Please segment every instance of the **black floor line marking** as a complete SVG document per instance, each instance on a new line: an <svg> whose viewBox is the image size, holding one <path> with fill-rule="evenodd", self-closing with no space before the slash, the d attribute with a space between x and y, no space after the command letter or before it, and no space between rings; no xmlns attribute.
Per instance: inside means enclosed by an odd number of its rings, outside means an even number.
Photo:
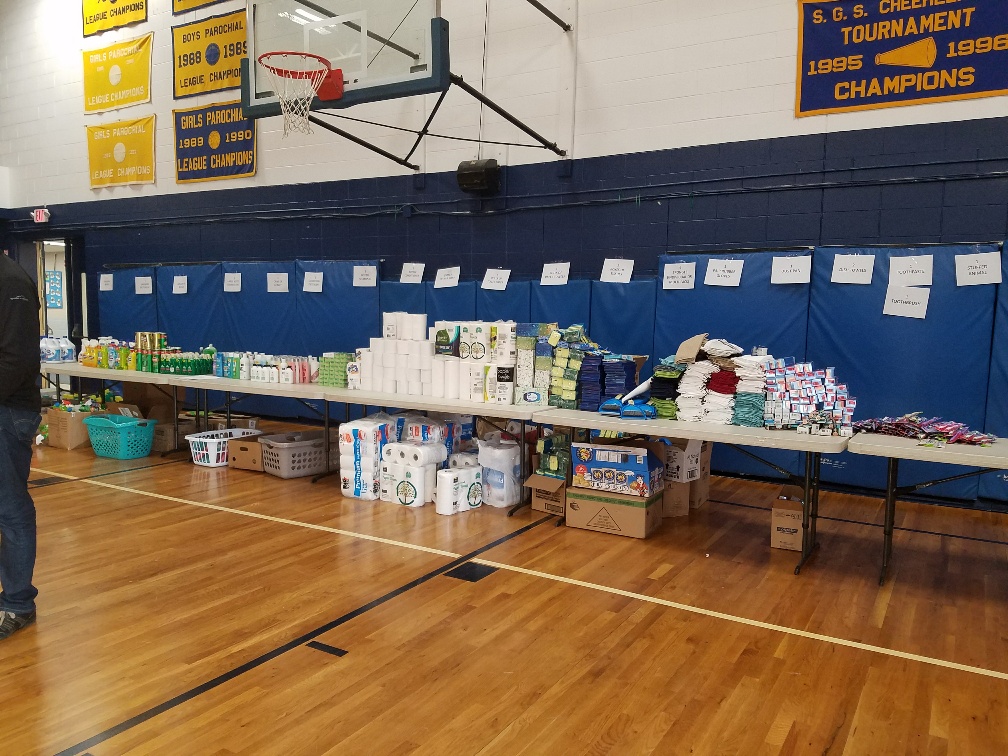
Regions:
<svg viewBox="0 0 1008 756"><path fill-rule="evenodd" d="M306 646L323 652L339 657L345 656L348 652L348 651L316 641L311 641L306 644Z"/></svg>
<svg viewBox="0 0 1008 756"><path fill-rule="evenodd" d="M475 583L490 575L497 571L497 568L479 564L468 562L446 573L445 576Z"/></svg>
<svg viewBox="0 0 1008 756"><path fill-rule="evenodd" d="M1008 546L1008 541L997 540L943 532L895 526L893 530L905 532L947 537L957 539ZM867 522L842 518L819 515L817 519L859 525L875 528L884 528L884 524ZM759 506L719 500L708 499L712 502L726 505L759 510L769 512L769 508Z"/></svg>
<svg viewBox="0 0 1008 756"><path fill-rule="evenodd" d="M28 481L29 487L44 487L64 482L66 482L66 479L59 477L40 477L42 478L30 479Z"/></svg>
<svg viewBox="0 0 1008 756"><path fill-rule="evenodd" d="M346 623L428 581L554 518L546 516L454 560L335 619L198 686L193 688L70 747L59 752L56 756L75 756L89 749L123 733L167 711L187 702L268 662L295 648L305 645L327 632Z"/></svg>

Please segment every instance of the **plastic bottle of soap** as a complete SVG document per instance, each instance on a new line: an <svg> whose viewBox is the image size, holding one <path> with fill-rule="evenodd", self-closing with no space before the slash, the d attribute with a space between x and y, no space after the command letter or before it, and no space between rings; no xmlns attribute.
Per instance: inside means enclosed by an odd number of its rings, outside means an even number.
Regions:
<svg viewBox="0 0 1008 756"><path fill-rule="evenodd" d="M240 364L239 371L241 380L251 380L251 356L247 353L242 353L240 357Z"/></svg>

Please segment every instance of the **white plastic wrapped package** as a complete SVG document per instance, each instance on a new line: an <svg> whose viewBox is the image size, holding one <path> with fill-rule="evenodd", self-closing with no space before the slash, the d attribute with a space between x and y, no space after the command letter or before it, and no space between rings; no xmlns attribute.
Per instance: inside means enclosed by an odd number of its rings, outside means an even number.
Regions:
<svg viewBox="0 0 1008 756"><path fill-rule="evenodd" d="M409 419L404 428L403 441L424 443L429 442L443 444L447 435L447 426L443 423L426 418Z"/></svg>
<svg viewBox="0 0 1008 756"><path fill-rule="evenodd" d="M494 442L480 441L478 460L482 470L482 501L489 506L498 507L508 507L520 502L522 487L520 476L520 446L513 442Z"/></svg>

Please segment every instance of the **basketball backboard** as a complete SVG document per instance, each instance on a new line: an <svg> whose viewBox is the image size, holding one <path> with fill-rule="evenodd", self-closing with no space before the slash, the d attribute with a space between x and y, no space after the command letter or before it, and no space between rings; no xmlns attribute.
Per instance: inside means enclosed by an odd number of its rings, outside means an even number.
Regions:
<svg viewBox="0 0 1008 756"><path fill-rule="evenodd" d="M440 0L248 0L249 38L248 58L242 61L242 99L245 115L256 118L280 115L281 110L269 77L257 60L263 53L282 51L308 52L328 60L332 68L342 70L344 82L343 98L331 102L313 101L312 108L345 108L360 103L444 91L450 84L448 33L448 23L440 17Z"/></svg>

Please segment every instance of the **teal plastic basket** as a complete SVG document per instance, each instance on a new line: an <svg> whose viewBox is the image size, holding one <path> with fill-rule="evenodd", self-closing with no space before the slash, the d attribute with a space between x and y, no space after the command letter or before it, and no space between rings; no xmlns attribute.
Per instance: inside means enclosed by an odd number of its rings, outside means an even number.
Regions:
<svg viewBox="0 0 1008 756"><path fill-rule="evenodd" d="M92 447L97 456L114 459L127 460L149 456L152 449L156 420L143 420L116 415L86 417L83 421L87 427Z"/></svg>

